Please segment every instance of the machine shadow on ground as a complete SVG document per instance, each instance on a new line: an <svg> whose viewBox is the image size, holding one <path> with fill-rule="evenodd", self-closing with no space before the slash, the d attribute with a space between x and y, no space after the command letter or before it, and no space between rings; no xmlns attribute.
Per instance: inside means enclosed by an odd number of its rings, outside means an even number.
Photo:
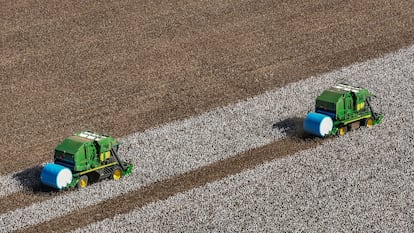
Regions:
<svg viewBox="0 0 414 233"><path fill-rule="evenodd" d="M273 124L273 129L277 129L281 131L282 133L286 134L287 137L301 140L305 140L316 139L316 137L305 132L303 128L304 117L292 117L283 120L279 122Z"/></svg>
<svg viewBox="0 0 414 233"><path fill-rule="evenodd" d="M43 185L40 180L41 170L42 172L43 166L41 165L36 165L38 166L31 167L24 170L13 175L13 179L17 180L23 188L31 193L36 194L51 194L69 191L77 189L75 188L64 189L62 190L55 189L46 185ZM89 184L87 185L92 185L98 181L92 180L90 180Z"/></svg>
<svg viewBox="0 0 414 233"><path fill-rule="evenodd" d="M13 175L13 178L19 181L21 186L25 189L31 192L36 193L48 193L56 191L56 190L50 187L43 185L40 181L40 176L43 166L39 165L36 166L32 167L31 167L24 170Z"/></svg>

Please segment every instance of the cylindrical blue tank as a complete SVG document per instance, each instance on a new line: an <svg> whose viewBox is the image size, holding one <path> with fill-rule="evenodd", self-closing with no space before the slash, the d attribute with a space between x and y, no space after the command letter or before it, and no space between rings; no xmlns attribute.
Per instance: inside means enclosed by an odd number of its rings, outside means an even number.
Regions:
<svg viewBox="0 0 414 233"><path fill-rule="evenodd" d="M72 174L71 170L66 167L56 164L46 164L42 170L41 175L41 182L45 185L58 189L61 189L67 186L68 183L72 182Z"/></svg>
<svg viewBox="0 0 414 233"><path fill-rule="evenodd" d="M323 114L313 112L309 112L305 119L303 127L304 127L304 131L311 134L316 136L323 137L329 134L333 127L333 123L332 118L328 116Z"/></svg>

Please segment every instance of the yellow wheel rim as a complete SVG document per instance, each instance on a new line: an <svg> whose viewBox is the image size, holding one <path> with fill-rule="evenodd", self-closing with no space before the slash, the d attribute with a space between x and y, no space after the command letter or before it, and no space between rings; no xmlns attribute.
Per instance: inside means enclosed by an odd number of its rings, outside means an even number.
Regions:
<svg viewBox="0 0 414 233"><path fill-rule="evenodd" d="M121 177L121 171L118 169L116 169L113 174L113 179L115 180L119 180Z"/></svg>
<svg viewBox="0 0 414 233"><path fill-rule="evenodd" d="M78 182L80 182L80 187L83 188L87 186L87 180L86 179L82 179Z"/></svg>
<svg viewBox="0 0 414 233"><path fill-rule="evenodd" d="M342 136L345 134L345 127L341 127L339 130L339 135Z"/></svg>
<svg viewBox="0 0 414 233"><path fill-rule="evenodd" d="M373 126L373 120L372 119L368 119L367 122L367 127L369 127L369 128Z"/></svg>

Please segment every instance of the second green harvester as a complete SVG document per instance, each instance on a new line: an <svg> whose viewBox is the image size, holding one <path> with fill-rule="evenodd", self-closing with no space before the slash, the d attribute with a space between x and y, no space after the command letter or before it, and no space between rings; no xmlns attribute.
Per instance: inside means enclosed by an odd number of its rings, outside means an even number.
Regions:
<svg viewBox="0 0 414 233"><path fill-rule="evenodd" d="M315 112L309 112L304 121L304 130L308 133L317 136L323 137L331 135L344 135L347 131L364 126L370 127L381 122L383 118L383 114L375 113L370 103L370 98L374 96L374 95L364 88L356 87L340 83L324 91L316 99Z"/></svg>

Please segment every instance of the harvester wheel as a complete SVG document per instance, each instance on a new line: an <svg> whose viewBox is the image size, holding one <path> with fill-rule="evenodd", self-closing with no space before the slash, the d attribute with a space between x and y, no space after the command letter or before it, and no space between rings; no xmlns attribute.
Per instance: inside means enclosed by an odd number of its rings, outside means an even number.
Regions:
<svg viewBox="0 0 414 233"><path fill-rule="evenodd" d="M341 136L345 135L346 131L346 126L341 126L343 127L340 127L338 131L338 135Z"/></svg>
<svg viewBox="0 0 414 233"><path fill-rule="evenodd" d="M84 175L82 176L81 176L79 180L77 185L79 189L80 188L85 188L88 184L88 176Z"/></svg>
<svg viewBox="0 0 414 233"><path fill-rule="evenodd" d="M120 167L119 166L115 166L117 167L114 167L114 169L112 173L112 179L114 180L118 180L120 179L122 175L122 171Z"/></svg>
<svg viewBox="0 0 414 233"><path fill-rule="evenodd" d="M367 118L366 125L369 129L370 128L373 126L373 122L374 122L372 118L369 118L368 120Z"/></svg>

